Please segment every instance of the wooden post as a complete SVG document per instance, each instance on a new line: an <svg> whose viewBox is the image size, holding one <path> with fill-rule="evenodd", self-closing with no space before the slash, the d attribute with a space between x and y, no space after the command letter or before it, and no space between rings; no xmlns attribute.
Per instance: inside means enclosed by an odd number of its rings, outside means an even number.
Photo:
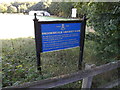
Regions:
<svg viewBox="0 0 120 90"><path fill-rule="evenodd" d="M92 82L93 77L86 77L88 78L84 78L82 82L82 89L87 90L89 90L91 88ZM85 70L87 70L95 67L95 64L85 64Z"/></svg>
<svg viewBox="0 0 120 90"><path fill-rule="evenodd" d="M84 16L81 24L83 24L81 26L81 28L80 39L81 37L80 42L80 48L79 59L78 66L78 70L82 70L83 61L83 57L84 47L84 42L85 34L86 22L87 18L86 20L86 16Z"/></svg>
<svg viewBox="0 0 120 90"><path fill-rule="evenodd" d="M34 23L35 35L36 51L37 61L37 68L40 73L41 74L42 74L41 71L41 54L40 54L42 50L42 43L41 39L42 41L41 36L41 30L38 28L40 27L38 23L38 20L36 16L38 14L34 13L35 18L33 19Z"/></svg>

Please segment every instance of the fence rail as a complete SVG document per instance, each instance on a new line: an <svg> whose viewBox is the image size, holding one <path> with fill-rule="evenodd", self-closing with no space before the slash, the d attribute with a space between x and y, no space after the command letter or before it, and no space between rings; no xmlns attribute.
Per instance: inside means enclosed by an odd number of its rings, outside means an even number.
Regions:
<svg viewBox="0 0 120 90"><path fill-rule="evenodd" d="M80 80L81 80L88 77L92 77L99 74L112 70L120 67L120 60L118 61L112 62L110 63L95 67L96 68L92 68L87 70L82 70L74 73L63 75L56 77L55 77L48 79L37 81L35 81L31 83L27 83L15 86L3 88L3 90L7 89L8 88L51 88L63 85L74 82Z"/></svg>

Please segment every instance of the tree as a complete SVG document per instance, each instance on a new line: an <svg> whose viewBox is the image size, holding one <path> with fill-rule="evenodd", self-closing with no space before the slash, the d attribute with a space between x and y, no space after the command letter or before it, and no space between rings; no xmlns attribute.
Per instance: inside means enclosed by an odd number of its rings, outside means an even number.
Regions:
<svg viewBox="0 0 120 90"><path fill-rule="evenodd" d="M27 9L28 9L37 3L35 2L26 2Z"/></svg>
<svg viewBox="0 0 120 90"><path fill-rule="evenodd" d="M60 10L60 6L59 2L52 2L49 7L50 8L48 8L50 13L54 15L58 15L59 17Z"/></svg>
<svg viewBox="0 0 120 90"><path fill-rule="evenodd" d="M3 6L5 5L0 4L0 13L5 13L7 11L7 7Z"/></svg>
<svg viewBox="0 0 120 90"><path fill-rule="evenodd" d="M99 59L104 59L100 62L104 61L102 62L106 62L116 59L120 59L120 53L119 55L120 49L120 41L119 43L120 37L120 16L119 18L120 12L120 3L116 2L118 3L112 2L113 3L108 2L96 3L91 2L87 3L76 3L76 7L78 8L78 11L80 15L86 14L86 15L88 19L88 26L94 27L93 28L95 31L95 33L93 33L89 32L87 35L87 40L91 40L97 42L96 48L98 52L97 55L98 57L99 55Z"/></svg>
<svg viewBox="0 0 120 90"><path fill-rule="evenodd" d="M17 12L19 12L19 8L18 8L20 4L21 6L21 3L16 1L14 2L12 2L11 5L17 8Z"/></svg>
<svg viewBox="0 0 120 90"><path fill-rule="evenodd" d="M70 17L72 12L72 8L74 7L74 3L72 2L61 2L60 5L60 9L63 14L61 14L65 17Z"/></svg>
<svg viewBox="0 0 120 90"><path fill-rule="evenodd" d="M16 13L17 12L17 8L13 6L9 6L7 10L8 13Z"/></svg>
<svg viewBox="0 0 120 90"><path fill-rule="evenodd" d="M34 5L27 9L31 10L35 10L36 11L41 10L45 10L45 4L44 6L43 2L38 2L38 3Z"/></svg>
<svg viewBox="0 0 120 90"><path fill-rule="evenodd" d="M23 13L26 9L27 11L27 7L26 4L21 4L23 5L19 5L18 10L19 8L19 12Z"/></svg>
<svg viewBox="0 0 120 90"><path fill-rule="evenodd" d="M70 17L71 15L72 8L74 7L74 3L68 2L52 2L49 7L50 14L51 12L52 14L64 17Z"/></svg>

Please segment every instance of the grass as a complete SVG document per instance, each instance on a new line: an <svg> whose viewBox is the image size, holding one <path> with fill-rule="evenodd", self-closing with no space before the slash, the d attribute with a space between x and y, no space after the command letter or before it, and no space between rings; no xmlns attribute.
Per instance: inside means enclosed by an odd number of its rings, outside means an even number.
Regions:
<svg viewBox="0 0 120 90"><path fill-rule="evenodd" d="M27 82L31 82L39 80L48 78L65 74L72 73L78 71L78 67L77 66L79 58L79 50L78 46L77 48L63 50L51 52L41 53L42 70L42 74L41 76L37 70L36 61L36 56L35 43L34 38L28 37L30 38L25 38L9 39L1 40L2 42L2 79L3 87L17 85ZM96 53L97 53L94 48L96 44L95 42L87 41L85 43L84 58L84 62L86 63L100 65L100 60L97 60ZM98 75L93 78L93 86L91 87L95 88L101 85L117 78L117 70L116 70L112 72L109 72L105 74ZM82 83L81 81L77 81L77 82L72 83L56 88L80 88ZM115 75L114 77L112 76ZM109 73L109 75L107 74Z"/></svg>
<svg viewBox="0 0 120 90"><path fill-rule="evenodd" d="M7 86L16 85L26 82L30 82L43 79L50 77L57 76L59 75L71 73L77 71L77 65L79 57L79 48L70 49L66 50L57 51L44 53L41 54L42 70L42 77L39 73L36 68L36 55L34 39L32 38L17 38L19 39L3 40L2 41L3 45L2 50L3 54L2 57L3 63L2 67L3 71L3 87Z"/></svg>

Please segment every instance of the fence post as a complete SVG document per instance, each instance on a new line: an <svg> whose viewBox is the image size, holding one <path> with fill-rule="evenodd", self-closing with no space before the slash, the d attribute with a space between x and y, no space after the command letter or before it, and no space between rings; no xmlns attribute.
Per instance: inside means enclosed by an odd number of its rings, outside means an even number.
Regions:
<svg viewBox="0 0 120 90"><path fill-rule="evenodd" d="M85 90L89 90L91 87L93 77L86 77L88 78L84 78L82 82L82 89ZM85 70L87 70L95 67L95 64L85 64Z"/></svg>

